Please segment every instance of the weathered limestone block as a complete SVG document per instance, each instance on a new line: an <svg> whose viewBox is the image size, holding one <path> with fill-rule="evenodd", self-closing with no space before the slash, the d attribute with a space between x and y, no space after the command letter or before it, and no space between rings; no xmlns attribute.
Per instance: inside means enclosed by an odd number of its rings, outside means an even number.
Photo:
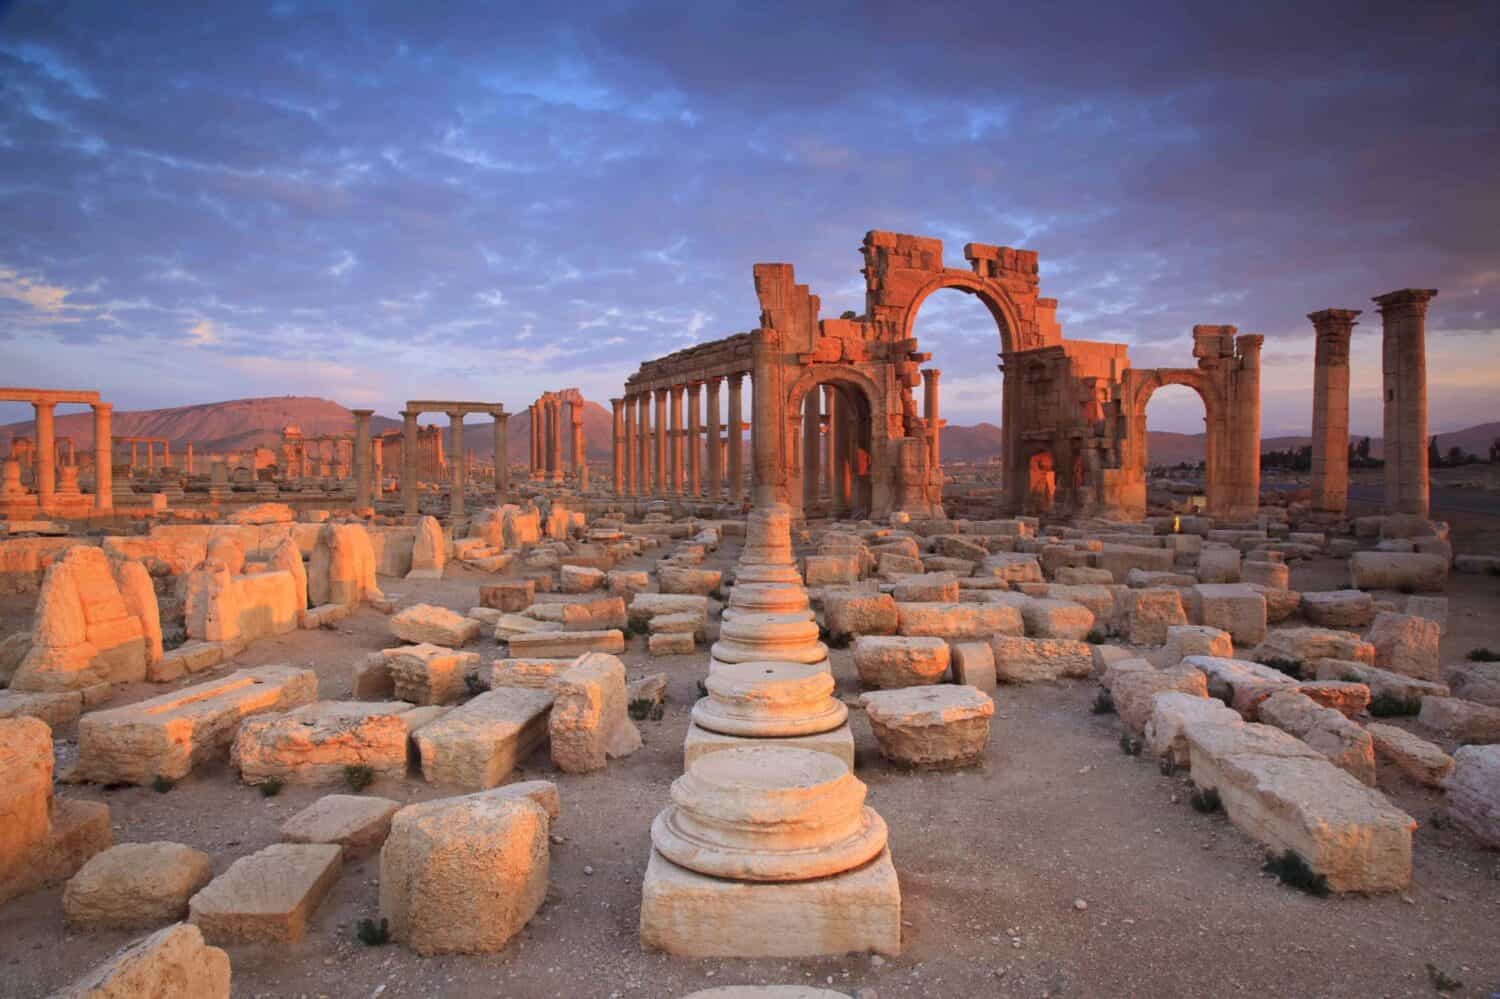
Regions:
<svg viewBox="0 0 1500 999"><path fill-rule="evenodd" d="M366 600L380 599L382 595L376 582L376 563L369 535L362 524L337 524L329 522L320 528L308 565L308 601L314 606L331 603L352 607Z"/></svg>
<svg viewBox="0 0 1500 999"><path fill-rule="evenodd" d="M931 768L963 767L977 763L984 755L989 738L990 720L995 710L993 698L972 686L943 684L861 694L861 703L865 708L881 755L895 763L905 766Z"/></svg>
<svg viewBox="0 0 1500 999"><path fill-rule="evenodd" d="M1364 785L1295 737L1267 725L1188 725L1192 781L1199 787L1216 789L1227 815L1238 828L1273 851L1295 852L1337 892L1375 892L1401 889L1409 883L1411 872L1411 838L1417 822L1390 804L1380 792Z"/></svg>
<svg viewBox="0 0 1500 999"><path fill-rule="evenodd" d="M1081 566L1061 566L1054 574L1054 578L1057 583L1068 585L1110 585L1115 583L1113 574L1106 569Z"/></svg>
<svg viewBox="0 0 1500 999"><path fill-rule="evenodd" d="M1219 628L1229 633L1237 646L1253 646L1262 641L1267 631L1267 614L1265 597L1246 584L1200 584L1193 587L1201 624Z"/></svg>
<svg viewBox="0 0 1500 999"><path fill-rule="evenodd" d="M855 582L860 578L863 561L860 555L853 553L824 553L815 555L807 555L803 561L803 574L806 585L810 587L846 585Z"/></svg>
<svg viewBox="0 0 1500 999"><path fill-rule="evenodd" d="M0 721L0 902L29 887L28 867L34 862L36 852L44 847L51 830L53 751L50 729L34 717Z"/></svg>
<svg viewBox="0 0 1500 999"><path fill-rule="evenodd" d="M1242 572L1240 551L1234 548L1212 546L1202 548L1198 556L1197 577L1200 582L1214 584L1227 584L1240 582ZM1250 582L1255 580L1244 580Z"/></svg>
<svg viewBox="0 0 1500 999"><path fill-rule="evenodd" d="M1222 658L1231 658L1234 654L1233 640L1228 633L1220 629L1202 625L1169 625L1162 652L1154 658L1161 669L1175 665L1189 655L1204 655Z"/></svg>
<svg viewBox="0 0 1500 999"><path fill-rule="evenodd" d="M1396 726L1371 721L1366 727L1378 757L1392 764L1409 778L1427 787L1441 787L1454 768L1454 759L1434 744Z"/></svg>
<svg viewBox="0 0 1500 999"><path fill-rule="evenodd" d="M399 640L417 645L426 644L458 648L477 638L481 627L480 623L448 609L427 604L416 604L404 609L390 619L391 632Z"/></svg>
<svg viewBox="0 0 1500 999"><path fill-rule="evenodd" d="M1167 642L1171 630L1177 627L1187 626L1187 618L1178 590L1169 588L1149 588L1129 591L1127 617L1127 633L1129 642L1134 645L1160 645Z"/></svg>
<svg viewBox="0 0 1500 999"><path fill-rule="evenodd" d="M1178 589L1189 588L1198 582L1197 576L1182 572L1161 572L1132 569L1127 575L1126 584L1129 588L1136 589L1169 587ZM1177 537L1191 537L1189 536L1173 536Z"/></svg>
<svg viewBox="0 0 1500 999"><path fill-rule="evenodd" d="M827 590L823 598L823 610L825 625L830 636L836 639L845 639L859 635L890 635L896 632L899 620L897 604L890 594L843 590Z"/></svg>
<svg viewBox="0 0 1500 999"><path fill-rule="evenodd" d="M1108 570L1116 583L1126 583L1129 573L1133 569L1152 571L1171 571L1174 566L1174 552L1164 548L1155 548L1111 543L1102 545L1102 549L1097 554L1098 567Z"/></svg>
<svg viewBox="0 0 1500 999"><path fill-rule="evenodd" d="M208 855L184 845L170 842L121 843L93 856L67 883L63 896L63 907L69 925L90 929L127 929L144 928L182 920L187 916L189 899L212 878L212 861Z"/></svg>
<svg viewBox="0 0 1500 999"><path fill-rule="evenodd" d="M413 541L411 567L405 578L412 580L436 580L442 578L446 561L447 547L440 523L432 516L423 516L417 522Z"/></svg>
<svg viewBox="0 0 1500 999"><path fill-rule="evenodd" d="M377 796L334 794L326 795L285 821L279 829L283 842L336 844L341 847L346 861L379 848L388 834L392 818L401 806L398 802Z"/></svg>
<svg viewBox="0 0 1500 999"><path fill-rule="evenodd" d="M655 632L648 636L647 648L650 655L657 656L691 655L695 650L697 645L695 635L690 632Z"/></svg>
<svg viewBox="0 0 1500 999"><path fill-rule="evenodd" d="M959 586L958 577L949 572L938 572L900 578L892 585L891 596L898 602L922 602L955 603L959 598Z"/></svg>
<svg viewBox="0 0 1500 999"><path fill-rule="evenodd" d="M1451 688L1453 696L1495 707L1500 707L1500 662L1464 662L1449 667L1445 670L1444 677Z"/></svg>
<svg viewBox="0 0 1500 999"><path fill-rule="evenodd" d="M982 562L990 554L987 548L969 539L955 535L939 535L932 539L933 550L941 555L976 563Z"/></svg>
<svg viewBox="0 0 1500 999"><path fill-rule="evenodd" d="M1305 627L1301 628L1277 628L1268 632L1263 642L1250 654L1259 661L1298 664L1306 672L1313 661L1330 658L1374 664L1376 652L1371 644L1352 633L1322 628Z"/></svg>
<svg viewBox="0 0 1500 999"><path fill-rule="evenodd" d="M32 634L29 630L15 632L0 639L0 686L9 686L11 679L32 646Z"/></svg>
<svg viewBox="0 0 1500 999"><path fill-rule="evenodd" d="M99 547L77 545L66 550L46 571L33 619L31 648L13 675L10 686L16 690L42 692L84 689L107 683L140 681L146 676L149 653L145 626L140 617L131 612L111 570L110 560Z"/></svg>
<svg viewBox="0 0 1500 999"><path fill-rule="evenodd" d="M532 605L535 599L536 586L534 580L518 580L484 585L480 586L480 604L485 607L490 607L509 613L517 613Z"/></svg>
<svg viewBox="0 0 1500 999"><path fill-rule="evenodd" d="M632 570L612 570L606 573L606 588L610 593L627 597L642 593L650 589L650 582L649 575L646 571Z"/></svg>
<svg viewBox="0 0 1500 999"><path fill-rule="evenodd" d="M1404 552L1358 551L1349 560L1351 584L1356 589L1375 590L1441 591L1446 582L1448 564L1446 559L1438 555Z"/></svg>
<svg viewBox="0 0 1500 999"><path fill-rule="evenodd" d="M856 639L853 649L853 660L862 686L875 689L888 689L942 683L950 666L950 650L947 642L935 637L881 636L862 636Z"/></svg>
<svg viewBox="0 0 1500 999"><path fill-rule="evenodd" d="M235 537L225 534L209 536L204 559L221 564L232 576L243 574L246 562L246 549Z"/></svg>
<svg viewBox="0 0 1500 999"><path fill-rule="evenodd" d="M1379 612L1365 637L1374 647L1373 665L1394 672L1434 682L1443 680L1439 657L1441 629L1434 621L1410 615L1387 612ZM1330 654L1330 658L1361 658L1357 657Z"/></svg>
<svg viewBox="0 0 1500 999"><path fill-rule="evenodd" d="M226 754L244 718L257 714L287 710L316 700L318 685L316 672L281 664L237 671L226 676L123 707L87 713L80 719L78 733L78 760L74 777L99 783L147 784L158 776L174 780L183 778L199 763Z"/></svg>
<svg viewBox="0 0 1500 999"><path fill-rule="evenodd" d="M618 595L577 603L563 604L561 620L565 631L593 631L615 629L624 630L628 625L628 615L624 599Z"/></svg>
<svg viewBox="0 0 1500 999"><path fill-rule="evenodd" d="M642 741L638 730L627 714L625 667L616 656L598 653L585 654L554 679L550 688L554 699L549 721L550 752L554 763L565 773L586 773L604 768L607 758L626 757L641 747Z"/></svg>
<svg viewBox="0 0 1500 999"><path fill-rule="evenodd" d="M235 861L229 868L191 898L189 919L211 943L296 943L303 938L308 921L341 873L342 848L335 844L305 844L277 843Z"/></svg>
<svg viewBox="0 0 1500 999"><path fill-rule="evenodd" d="M921 550L914 538L908 537L898 537L896 538L889 538L880 544L874 545L871 550L877 556L884 554L893 554L916 560L920 560Z"/></svg>
<svg viewBox="0 0 1500 999"><path fill-rule="evenodd" d="M158 601L150 574L144 564L138 561L126 559L110 559L111 569L125 606L127 614L139 620L142 627L147 667L157 663L163 657L163 640Z"/></svg>
<svg viewBox="0 0 1500 999"><path fill-rule="evenodd" d="M395 699L418 705L451 704L460 700L468 693L465 674L479 663L479 654L470 652L459 652L447 647L426 643L385 649L381 654L385 659Z"/></svg>
<svg viewBox="0 0 1500 999"><path fill-rule="evenodd" d="M376 776L398 779L406 777L408 726L403 714L412 708L407 702L318 701L277 716L250 718L241 724L231 750L231 765L240 771L242 781L252 785L275 779L293 784L334 784L343 781L346 766L368 766Z"/></svg>
<svg viewBox="0 0 1500 999"><path fill-rule="evenodd" d="M289 536L282 539L272 550L266 564L269 570L287 572L292 579L292 600L295 608L299 613L308 609L308 576L301 550L294 538Z"/></svg>
<svg viewBox="0 0 1500 999"><path fill-rule="evenodd" d="M736 881L704 875L679 866L652 849L643 883L640 923L641 944L646 950L690 957L798 958L872 951L893 956L899 954L901 941L900 888L888 848L873 860L851 871L805 881L772 883Z"/></svg>
<svg viewBox="0 0 1500 999"><path fill-rule="evenodd" d="M985 557L977 574L986 576L1012 584L1028 582L1043 582L1042 565L1037 555L1026 553L998 552Z"/></svg>
<svg viewBox="0 0 1500 999"><path fill-rule="evenodd" d="M586 593L603 587L605 580L604 571L596 568L573 565L562 565L559 570L559 587L561 592L575 594Z"/></svg>
<svg viewBox="0 0 1500 999"><path fill-rule="evenodd" d="M50 999L131 999L138 996L156 999L229 999L231 974L229 957L223 950L206 945L198 927L178 922L127 946L76 982L54 994Z"/></svg>
<svg viewBox="0 0 1500 999"><path fill-rule="evenodd" d="M993 650L989 643L983 642L955 643L950 650L954 683L970 686L992 696L997 686L996 668Z"/></svg>
<svg viewBox="0 0 1500 999"><path fill-rule="evenodd" d="M951 640L987 640L995 635L1022 635L1025 629L1021 610L1016 606L998 603L897 603L898 622L897 629L899 635L919 637L939 637Z"/></svg>
<svg viewBox="0 0 1500 999"><path fill-rule="evenodd" d="M625 644L623 632L617 628L597 631L536 631L513 635L507 640L511 656L536 658L580 656L590 652L599 652L617 655L624 652Z"/></svg>
<svg viewBox="0 0 1500 999"><path fill-rule="evenodd" d="M1296 689L1323 707L1333 709L1351 720L1358 719L1368 707L1371 700L1370 688L1361 682L1304 680L1298 682Z"/></svg>
<svg viewBox="0 0 1500 999"><path fill-rule="evenodd" d="M1208 694L1226 703L1248 720L1254 720L1257 704L1270 694L1282 689L1295 689L1297 682L1292 677L1259 663L1245 660L1206 656L1189 656L1182 659L1182 665L1198 670L1206 677Z"/></svg>
<svg viewBox="0 0 1500 999"><path fill-rule="evenodd" d="M1240 580L1248 584L1253 584L1276 590L1288 590L1290 583L1290 569L1286 564L1258 561L1247 561L1242 564L1240 571Z"/></svg>
<svg viewBox="0 0 1500 999"><path fill-rule="evenodd" d="M1092 611L1080 604L1071 601L1046 598L1030 598L1020 607L1026 634L1031 637L1082 640L1094 629L1095 616Z"/></svg>
<svg viewBox="0 0 1500 999"><path fill-rule="evenodd" d="M28 717L37 719L54 728L75 722L81 714L84 702L82 691L62 691L51 693L31 693L9 690L0 690L0 719Z"/></svg>
<svg viewBox="0 0 1500 999"><path fill-rule="evenodd" d="M1426 696L1448 696L1450 691L1447 685L1420 680L1377 668L1366 663L1329 658L1310 661L1309 667L1318 680L1339 681L1364 684L1369 688L1372 699L1388 698L1410 703L1415 714L1417 704Z"/></svg>
<svg viewBox="0 0 1500 999"><path fill-rule="evenodd" d="M689 613L706 623L708 615L708 597L682 594L637 593L628 604L629 623L639 629L648 628L655 617L670 614Z"/></svg>
<svg viewBox="0 0 1500 999"><path fill-rule="evenodd" d="M906 575L919 574L925 571L925 567L919 558L911 557L889 553L879 553L877 561L876 573L879 578L886 580L894 580Z"/></svg>
<svg viewBox="0 0 1500 999"><path fill-rule="evenodd" d="M1333 709L1323 707L1298 690L1285 690L1270 695L1259 704L1258 717L1263 722L1293 734L1321 753L1337 766L1367 785L1375 786L1374 746L1370 735L1360 726Z"/></svg>
<svg viewBox="0 0 1500 999"><path fill-rule="evenodd" d="M1422 698L1418 720L1422 725L1455 741L1466 744L1484 744L1500 742L1500 709L1452 697L1427 696Z"/></svg>
<svg viewBox="0 0 1500 999"><path fill-rule="evenodd" d="M1148 721L1152 716L1155 697L1165 692L1175 692L1208 699L1208 690L1205 676L1199 671L1187 666L1179 666L1168 670L1135 670L1121 673L1113 677L1109 688L1116 712L1125 728L1134 735L1143 735Z"/></svg>
<svg viewBox="0 0 1500 999"><path fill-rule="evenodd" d="M547 739L552 695L549 691L519 687L495 687L420 729L415 735L424 778L430 783L477 789L492 788L503 782L515 767Z"/></svg>
<svg viewBox="0 0 1500 999"><path fill-rule="evenodd" d="M1151 699L1151 713L1144 727L1143 735L1148 749L1157 758L1167 760L1175 767L1187 767L1190 761L1187 727L1193 724L1240 724L1240 715L1216 698L1173 690L1155 692Z"/></svg>
<svg viewBox="0 0 1500 999"><path fill-rule="evenodd" d="M1089 643L1067 639L1028 638L1010 635L995 635L990 641L997 680L1002 683L1048 682L1064 678L1086 678L1093 673L1094 659Z"/></svg>
<svg viewBox="0 0 1500 999"><path fill-rule="evenodd" d="M574 657L564 658L506 658L498 660L493 664L486 688L491 689L502 687L526 687L539 690L549 690L554 679L576 661Z"/></svg>
<svg viewBox="0 0 1500 999"><path fill-rule="evenodd" d="M1444 781L1449 816L1491 848L1500 848L1500 746L1464 746L1455 753L1453 773Z"/></svg>
<svg viewBox="0 0 1500 999"><path fill-rule="evenodd" d="M546 897L550 862L547 813L533 801L506 794L503 789L411 805L397 812L381 854L380 911L390 921L392 937L424 956L448 953L482 953L500 950L530 920Z"/></svg>
<svg viewBox="0 0 1500 999"><path fill-rule="evenodd" d="M1370 594L1356 589L1316 592L1303 592L1301 596L1301 613L1311 624L1329 628L1358 629L1368 626L1374 617L1373 600Z"/></svg>

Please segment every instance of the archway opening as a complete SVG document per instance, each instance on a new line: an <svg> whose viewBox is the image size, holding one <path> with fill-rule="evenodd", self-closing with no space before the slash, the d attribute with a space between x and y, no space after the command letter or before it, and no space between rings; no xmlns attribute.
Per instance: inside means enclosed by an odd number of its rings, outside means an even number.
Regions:
<svg viewBox="0 0 1500 999"><path fill-rule="evenodd" d="M817 383L806 392L801 401L802 430L798 442L802 483L802 505L805 517L860 518L870 515L873 496L872 473L873 430L872 407L864 389L852 383L836 379L827 379Z"/></svg>
<svg viewBox="0 0 1500 999"><path fill-rule="evenodd" d="M951 515L969 508L989 507L1004 496L1007 431L1004 404L1003 380L996 358L1004 351L1007 335L1002 322L978 295L957 287L938 289L920 302L911 324L911 334L931 360L922 366L924 383L912 389L917 408L930 427L934 409L940 423L936 433L937 459L944 479L944 501Z"/></svg>
<svg viewBox="0 0 1500 999"><path fill-rule="evenodd" d="M1189 385L1169 384L1153 390L1145 405L1145 434L1142 444L1142 463L1146 474L1148 507L1179 512L1200 512L1207 508L1207 489L1208 433L1206 404L1198 391Z"/></svg>

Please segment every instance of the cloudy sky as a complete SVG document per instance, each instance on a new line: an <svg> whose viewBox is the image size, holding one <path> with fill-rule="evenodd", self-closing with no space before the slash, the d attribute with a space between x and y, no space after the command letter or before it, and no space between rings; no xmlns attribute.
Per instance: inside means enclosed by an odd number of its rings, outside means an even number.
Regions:
<svg viewBox="0 0 1500 999"><path fill-rule="evenodd" d="M1266 336L1265 434L1310 425L1311 311L1332 306L1367 310L1356 336L1353 429L1379 433L1379 321L1369 297L1406 285L1441 289L1429 318L1431 424L1436 431L1500 418L1500 4L1095 4L681 4L0 3L0 384L98 388L122 410L273 394L316 394L392 414L406 397L495 398L521 410L540 390L572 385L605 400L642 359L755 326L754 262L791 261L831 315L864 306L858 247L866 229L940 236L953 266L968 240L1038 249L1044 294L1058 297L1065 336L1129 342L1136 365L1190 365L1190 325L1223 321ZM945 373L944 415L954 422L999 421L996 329L978 301L947 291L925 303L916 331ZM1153 429L1201 430L1202 405L1184 389L1152 403ZM29 408L0 406L0 422L29 417Z"/></svg>

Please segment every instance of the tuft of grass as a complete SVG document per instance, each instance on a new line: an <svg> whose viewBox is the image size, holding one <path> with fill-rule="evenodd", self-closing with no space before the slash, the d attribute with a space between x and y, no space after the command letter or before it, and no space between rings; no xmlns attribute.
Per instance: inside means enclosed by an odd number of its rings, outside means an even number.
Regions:
<svg viewBox="0 0 1500 999"><path fill-rule="evenodd" d="M622 630L622 633L626 641L628 641L645 633L638 628L633 624L628 622Z"/></svg>
<svg viewBox="0 0 1500 999"><path fill-rule="evenodd" d="M389 919L381 918L378 924L371 918L362 918L357 922L356 933L357 937L362 944L371 947L382 946L389 942L390 934Z"/></svg>
<svg viewBox="0 0 1500 999"><path fill-rule="evenodd" d="M1481 662L1500 662L1500 653L1487 647L1478 647L1470 650L1466 655L1466 659L1470 661Z"/></svg>
<svg viewBox="0 0 1500 999"><path fill-rule="evenodd" d="M466 689L471 696L476 696L487 691L485 685L477 672L466 672L464 675L464 681Z"/></svg>
<svg viewBox="0 0 1500 999"><path fill-rule="evenodd" d="M1300 680L1304 679L1303 665L1299 660L1272 657L1262 660L1262 664L1285 674L1293 679Z"/></svg>
<svg viewBox="0 0 1500 999"><path fill-rule="evenodd" d="M1133 737L1126 733L1122 733L1119 740L1119 745L1123 753L1130 756L1139 756L1143 748L1143 744L1141 740Z"/></svg>
<svg viewBox="0 0 1500 999"><path fill-rule="evenodd" d="M1421 704L1419 699L1408 699L1399 697L1386 691L1373 698L1369 705L1367 710L1372 717L1383 717L1414 716L1420 713Z"/></svg>
<svg viewBox="0 0 1500 999"><path fill-rule="evenodd" d="M1313 871L1306 861L1294 851L1289 850L1279 855L1271 854L1262 868L1276 875L1283 884L1317 897L1327 897L1330 892L1326 877Z"/></svg>
<svg viewBox="0 0 1500 999"><path fill-rule="evenodd" d="M1158 761L1158 768L1160 773L1166 777L1173 777L1176 773L1179 767L1173 761L1169 755L1161 757Z"/></svg>
<svg viewBox="0 0 1500 999"><path fill-rule="evenodd" d="M1092 714L1099 715L1114 714L1116 710L1111 693L1108 689L1101 687L1096 694L1092 707Z"/></svg>
<svg viewBox="0 0 1500 999"><path fill-rule="evenodd" d="M1092 644L1103 644L1107 638L1101 629L1095 628L1090 631L1086 637L1086 641Z"/></svg>
<svg viewBox="0 0 1500 999"><path fill-rule="evenodd" d="M1444 993L1455 992L1464 988L1464 983L1460 980L1450 977L1429 961L1425 966L1428 976L1435 990Z"/></svg>
<svg viewBox="0 0 1500 999"><path fill-rule="evenodd" d="M1211 814L1222 810L1222 801L1216 788L1201 789L1195 786L1189 797L1189 801L1194 810L1204 814Z"/></svg>
<svg viewBox="0 0 1500 999"><path fill-rule="evenodd" d="M162 775L157 775L153 780L151 786L154 791L161 794L167 793L174 789L175 785L174 781Z"/></svg>
<svg viewBox="0 0 1500 999"><path fill-rule="evenodd" d="M283 782L280 778L272 777L258 785L259 793L264 797L268 798L277 796L281 791L283 787Z"/></svg>
<svg viewBox="0 0 1500 999"><path fill-rule="evenodd" d="M371 784L375 778L375 774L371 766L360 764L353 764L344 766L344 777L346 785L355 792L360 792Z"/></svg>
<svg viewBox="0 0 1500 999"><path fill-rule="evenodd" d="M649 720L654 721L660 721L664 715L664 705L650 698L638 698L630 701L627 707L627 712L630 718L637 721Z"/></svg>

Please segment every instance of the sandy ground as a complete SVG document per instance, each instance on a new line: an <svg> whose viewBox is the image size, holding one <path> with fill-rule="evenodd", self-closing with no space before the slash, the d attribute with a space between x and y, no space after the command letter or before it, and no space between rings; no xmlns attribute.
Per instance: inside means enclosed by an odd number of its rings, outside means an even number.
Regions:
<svg viewBox="0 0 1500 999"><path fill-rule="evenodd" d="M359 918L378 915L378 856L350 863L298 946L230 946L235 996L675 997L718 984L805 983L887 997L1052 996L1433 996L1428 963L1466 984L1454 995L1485 996L1500 987L1500 855L1441 822L1442 797L1383 771L1381 788L1418 820L1414 882L1407 892L1383 897L1312 899L1261 873L1262 851L1220 816L1192 811L1185 778L1163 776L1153 761L1122 755L1116 718L1091 714L1092 684L1001 688L985 765L952 774L904 773L879 759L863 713L851 715L858 748L857 771L886 822L903 893L903 954L889 959L860 955L796 961L690 960L642 953L637 936L640 882L649 850L649 825L681 770L681 744L707 654L649 660L638 638L626 658L632 677L660 669L670 676L669 703L662 721L642 723L644 749L594 776L560 775L541 751L515 777L557 780L564 805L552 849L549 897L535 919L500 954L423 959L399 946L365 948L353 934ZM276 841L280 823L330 789L288 788L267 800L222 765L202 769L164 795L145 788L62 787L61 793L110 803L116 842L170 839L207 851L220 872L235 859ZM42 996L70 981L138 934L70 932L63 922L59 887L11 901L0 909L0 995ZM352 664L389 643L386 617L366 608L332 631L301 632L253 646L236 665L289 662L318 670L323 698L348 697ZM1500 645L1500 590L1487 577L1454 577L1445 658L1456 659L1475 644ZM474 604L485 575L450 566L447 580L421 584L381 581L404 602L428 601L462 610ZM1294 587L1331 589L1344 581L1342 563L1322 560L1295 568ZM441 796L418 779L378 782L366 792L411 802ZM833 655L841 696L857 694L848 652ZM159 694L162 688L142 685L113 703ZM729 564L737 551L731 543L710 564ZM64 740L58 754L66 764L73 748Z"/></svg>

